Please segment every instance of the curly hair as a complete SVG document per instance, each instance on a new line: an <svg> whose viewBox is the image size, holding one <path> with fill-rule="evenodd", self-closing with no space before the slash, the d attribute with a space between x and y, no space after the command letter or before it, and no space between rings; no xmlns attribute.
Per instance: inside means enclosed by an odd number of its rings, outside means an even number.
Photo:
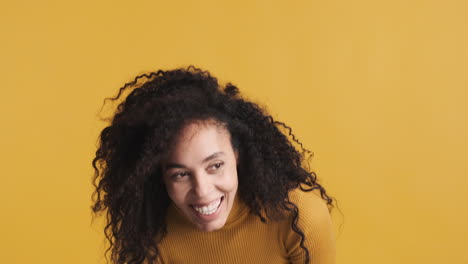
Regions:
<svg viewBox="0 0 468 264"><path fill-rule="evenodd" d="M291 229L301 237L301 246L305 252L307 264L310 258L308 249L304 245L305 236L298 224L299 211L297 205L290 201L288 193L296 187L308 192L317 188L331 211L334 201L317 181L316 174L308 169L308 161L312 156L293 135L291 128L282 122L276 121L259 106L241 97L238 88L232 84L220 85L215 77L211 76L209 72L190 66L189 67L166 71L161 70L138 76L132 81L121 87L114 98L107 98L113 101L121 100L109 125L102 130L95 157L92 162L95 172L93 183L95 187L92 209L94 214L105 213L107 222L103 232L110 244L106 252L113 263L153 263L159 255L158 245L167 233L165 218L170 201L162 180L161 163L164 156L179 131L188 124L195 121L212 120L224 126L230 132L232 145L239 155L238 167L239 197L249 208L251 213L258 216L262 222L276 219L289 212L293 218Z"/></svg>

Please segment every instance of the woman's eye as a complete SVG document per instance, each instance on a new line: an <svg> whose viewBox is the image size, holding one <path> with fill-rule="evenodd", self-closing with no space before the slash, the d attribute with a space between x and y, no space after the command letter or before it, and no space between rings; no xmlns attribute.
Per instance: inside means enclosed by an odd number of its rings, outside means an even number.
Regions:
<svg viewBox="0 0 468 264"><path fill-rule="evenodd" d="M180 180L189 174L186 172L178 172L180 173L176 173L171 176L172 179L175 180Z"/></svg>
<svg viewBox="0 0 468 264"><path fill-rule="evenodd" d="M213 170L218 170L220 168L225 164L223 163L219 162L221 163L216 163L210 166L212 167L209 167Z"/></svg>

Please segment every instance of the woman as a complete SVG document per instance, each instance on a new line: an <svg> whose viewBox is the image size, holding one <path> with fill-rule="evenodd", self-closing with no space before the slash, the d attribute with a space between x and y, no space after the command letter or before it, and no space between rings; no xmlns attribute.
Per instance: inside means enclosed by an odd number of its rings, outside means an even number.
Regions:
<svg viewBox="0 0 468 264"><path fill-rule="evenodd" d="M333 206L333 201L316 179L316 175L304 168L311 153L303 148L285 124L274 120L257 105L242 98L237 88L231 84L222 86L208 72L192 67L156 72L136 77L134 81L125 85L113 100L121 99L124 93L130 92L119 105L110 125L102 131L98 150L93 161L95 176L94 213L105 212L107 216L106 236L110 243L111 261L117 263L305 263L323 264L334 263L335 243L329 212Z"/></svg>

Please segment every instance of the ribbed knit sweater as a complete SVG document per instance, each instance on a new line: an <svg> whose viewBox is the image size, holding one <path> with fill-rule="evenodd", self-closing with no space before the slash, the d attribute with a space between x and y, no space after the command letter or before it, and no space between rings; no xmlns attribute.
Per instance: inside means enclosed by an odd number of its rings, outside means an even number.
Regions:
<svg viewBox="0 0 468 264"><path fill-rule="evenodd" d="M291 229L292 216L276 221L267 219L266 223L261 222L258 216L251 214L248 207L237 198L236 198L232 209L225 225L222 229L211 232L203 232L196 229L177 209L174 205L169 206L167 217L168 234L158 246L160 253L159 262L167 264L188 263L201 263L205 264L220 263L224 264L235 263L266 263L270 264L283 263L305 263L305 252L300 246L300 236ZM311 264L330 264L335 263L335 242L333 228L327 206L317 193L311 192L304 192L298 189L291 193L290 198L299 207L299 225L305 235L305 245L309 251Z"/></svg>

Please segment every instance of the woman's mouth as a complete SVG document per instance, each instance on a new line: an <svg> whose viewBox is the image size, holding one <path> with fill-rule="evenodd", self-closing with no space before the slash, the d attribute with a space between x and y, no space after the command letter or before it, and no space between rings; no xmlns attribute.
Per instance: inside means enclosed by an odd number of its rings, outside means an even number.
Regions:
<svg viewBox="0 0 468 264"><path fill-rule="evenodd" d="M205 206L198 206L192 205L191 207L198 213L204 216L212 215L216 213L222 202L224 198L224 196L223 196L218 199Z"/></svg>

